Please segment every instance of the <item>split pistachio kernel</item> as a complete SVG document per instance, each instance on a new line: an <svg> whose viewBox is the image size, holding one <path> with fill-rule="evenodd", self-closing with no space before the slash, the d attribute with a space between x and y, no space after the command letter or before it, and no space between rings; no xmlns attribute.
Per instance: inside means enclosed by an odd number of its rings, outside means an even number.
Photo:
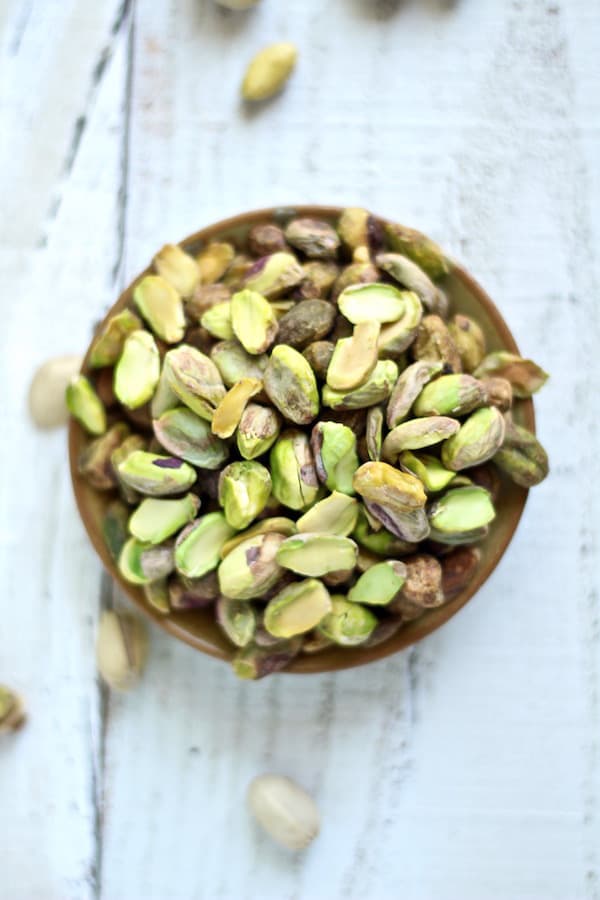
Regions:
<svg viewBox="0 0 600 900"><path fill-rule="evenodd" d="M159 275L147 275L135 287L133 293L133 300L139 312L157 337L169 344L176 344L183 339L185 328L185 317L181 297L173 285Z"/></svg>
<svg viewBox="0 0 600 900"><path fill-rule="evenodd" d="M536 364L509 351L487 348L488 319L462 313L476 309L446 254L422 232L377 218L364 208L347 208L338 217L282 208L243 227L225 229L209 243L190 242L194 254L169 243L154 256L153 270L135 283L131 304L108 318L96 334L81 375L75 375L67 391L68 407L90 436L79 453L78 468L91 490L103 491L101 534L121 577L137 587L154 617L199 616L230 654L233 670L240 678L255 680L293 666L300 653L337 655L354 646L357 654L390 640L412 622L466 590L484 554L476 546L492 536L497 503L502 505L508 478L527 489L548 475L548 456L534 434L522 427L522 398L529 398L548 377ZM272 48L253 65L250 92L259 97L283 84L277 54ZM61 422L65 409L57 403L48 415L39 412L44 367L36 377L36 422ZM75 357L51 376L65 386L79 367Z"/></svg>
<svg viewBox="0 0 600 900"><path fill-rule="evenodd" d="M78 374L72 378L66 390L66 405L70 413L82 426L90 434L99 436L105 432L107 425L105 408L90 382L85 375Z"/></svg>
<svg viewBox="0 0 600 900"><path fill-rule="evenodd" d="M114 391L117 398L122 404L130 409L135 409L143 405L153 397L160 377L160 359L155 340L150 333L144 330L138 330L131 333L125 341L122 353L115 368L114 377Z"/></svg>

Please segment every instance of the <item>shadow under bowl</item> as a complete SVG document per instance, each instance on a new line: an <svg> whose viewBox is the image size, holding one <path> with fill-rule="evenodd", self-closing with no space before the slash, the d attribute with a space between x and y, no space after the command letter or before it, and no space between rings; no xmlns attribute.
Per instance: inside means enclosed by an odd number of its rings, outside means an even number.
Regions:
<svg viewBox="0 0 600 900"><path fill-rule="evenodd" d="M285 669L286 673L315 673L346 669L382 659L406 648L433 632L455 615L473 596L497 566L515 532L524 508L528 492L503 478L496 518L485 541L479 544L481 559L472 579L462 592L441 607L428 611L420 618L404 626L384 643L363 649L329 648L315 655L300 655ZM114 497L112 492L100 492L92 488L78 473L77 460L88 439L80 425L72 419L69 428L69 447L70 467L76 502L87 533L105 568L136 606L168 633L206 654L227 661L231 660L235 652L216 623L211 609L174 613L163 617L148 604L141 589L124 580L107 550L102 534L102 522L106 508ZM454 264L453 270L440 284L449 296L453 314L458 312L475 317L485 333L489 351L504 349L518 354L518 347L507 325L489 296L461 266ZM250 228L255 224L273 221L280 223L293 215L316 217L335 223L341 211L338 207L299 206L291 208L257 210L215 223L184 239L180 244L193 254L211 240L230 240L241 247ZM528 400L517 402L513 413L515 421L532 431L536 429L533 403ZM130 303L135 284L152 270L150 266L125 290L107 314L104 321ZM88 373L89 348L83 366L84 373Z"/></svg>

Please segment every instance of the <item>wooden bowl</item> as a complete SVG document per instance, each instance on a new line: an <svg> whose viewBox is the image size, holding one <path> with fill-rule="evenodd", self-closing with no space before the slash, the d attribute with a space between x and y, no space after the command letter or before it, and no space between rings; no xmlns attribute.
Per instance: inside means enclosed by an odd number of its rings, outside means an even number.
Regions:
<svg viewBox="0 0 600 900"><path fill-rule="evenodd" d="M365 649L330 648L315 655L299 655L285 672L312 673L345 669L381 659L404 649L434 631L456 614L471 598L497 566L517 527L527 498L527 491L504 479L496 517L487 539L480 544L481 560L472 580L460 594L442 606L427 612L419 619L409 623L384 643ZM77 472L77 458L88 439L79 425L72 419L69 429L70 467L76 501L86 530L107 571L137 606L167 632L202 652L223 660L231 660L234 651L215 622L211 609L176 613L163 617L146 602L142 590L122 578L108 552L102 536L101 525L105 509L115 495L96 491ZM507 325L488 295L462 267L456 265L441 285L450 297L452 311L474 316L485 332L489 350L504 349L518 354L517 345ZM341 212L335 207L299 206L292 209L268 209L245 213L207 227L182 241L182 247L193 253L210 240L229 240L241 245L250 227L259 222L284 220L291 215L318 217L334 222ZM513 415L517 422L534 432L535 424L532 401L518 401ZM135 284L152 270L149 266L121 295L108 314L107 319L130 302ZM88 372L87 355L82 370Z"/></svg>

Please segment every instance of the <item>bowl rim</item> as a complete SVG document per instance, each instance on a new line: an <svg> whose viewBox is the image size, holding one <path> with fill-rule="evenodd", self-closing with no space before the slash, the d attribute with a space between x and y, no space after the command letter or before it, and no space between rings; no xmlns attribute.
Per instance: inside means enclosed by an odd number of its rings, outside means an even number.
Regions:
<svg viewBox="0 0 600 900"><path fill-rule="evenodd" d="M391 638L375 646L351 649L339 648L334 661L321 659L321 654L297 656L281 674L315 674L348 669L374 662L395 654L418 642L441 627L467 604L491 575L499 563L514 535L524 510L528 495L528 489L513 489L505 515L509 523L503 538L495 542L488 555L464 590L441 606L406 624ZM119 573L92 515L85 498L85 485L77 470L77 460L84 433L80 425L71 417L68 430L68 445L70 472L77 508L87 534L106 571L135 605L141 611L166 632L197 650L222 661L230 661L235 651L228 653L221 648L194 635L168 616L164 616L144 602L139 588L126 581ZM208 225L177 242L184 248L207 242L229 231L263 222L273 222L284 216L321 217L332 220L340 215L343 207L324 205L300 204L264 208L241 213ZM485 290L456 260L452 259L452 272L485 310L506 350L519 354L517 343L502 315ZM102 326L115 310L126 303L135 284L153 271L151 262L144 270L129 282L109 309L98 327ZM519 400L521 416L527 428L535 434L535 414L532 399ZM82 364L82 372L87 371L92 338ZM384 223L392 221L385 217L377 216Z"/></svg>

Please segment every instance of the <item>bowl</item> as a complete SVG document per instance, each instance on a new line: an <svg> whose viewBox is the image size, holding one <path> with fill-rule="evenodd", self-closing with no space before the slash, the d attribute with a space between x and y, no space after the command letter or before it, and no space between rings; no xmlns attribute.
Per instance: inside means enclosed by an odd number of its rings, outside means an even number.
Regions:
<svg viewBox="0 0 600 900"><path fill-rule="evenodd" d="M430 634L454 616L473 596L497 566L514 534L523 511L528 491L503 478L501 495L497 504L497 516L485 541L480 545L481 559L472 579L463 591L441 607L428 611L418 619L407 624L385 642L368 648L329 648L315 655L299 655L284 671L292 673L314 673L346 669L381 659L401 651ZM217 626L210 609L173 613L165 618L147 603L141 589L124 580L108 552L102 536L101 524L105 510L114 494L97 492L77 472L77 458L88 440L80 425L71 419L69 430L70 469L76 501L85 529L106 570L139 609L165 631L204 653L225 661L231 660L235 651ZM502 349L518 353L518 347L507 325L492 301L482 288L461 266L454 264L452 272L439 283L450 297L452 310L475 317L484 330L490 351ZM315 217L334 222L342 210L336 207L298 206L293 208L257 210L215 223L184 239L180 244L192 253L211 240L243 241L250 228L257 223L269 221L281 222L292 215ZM518 402L514 410L514 420L533 432L535 428L533 403L528 400ZM151 271L150 266L124 291L108 313L104 321L130 302L135 283ZM82 372L89 373L87 351Z"/></svg>

